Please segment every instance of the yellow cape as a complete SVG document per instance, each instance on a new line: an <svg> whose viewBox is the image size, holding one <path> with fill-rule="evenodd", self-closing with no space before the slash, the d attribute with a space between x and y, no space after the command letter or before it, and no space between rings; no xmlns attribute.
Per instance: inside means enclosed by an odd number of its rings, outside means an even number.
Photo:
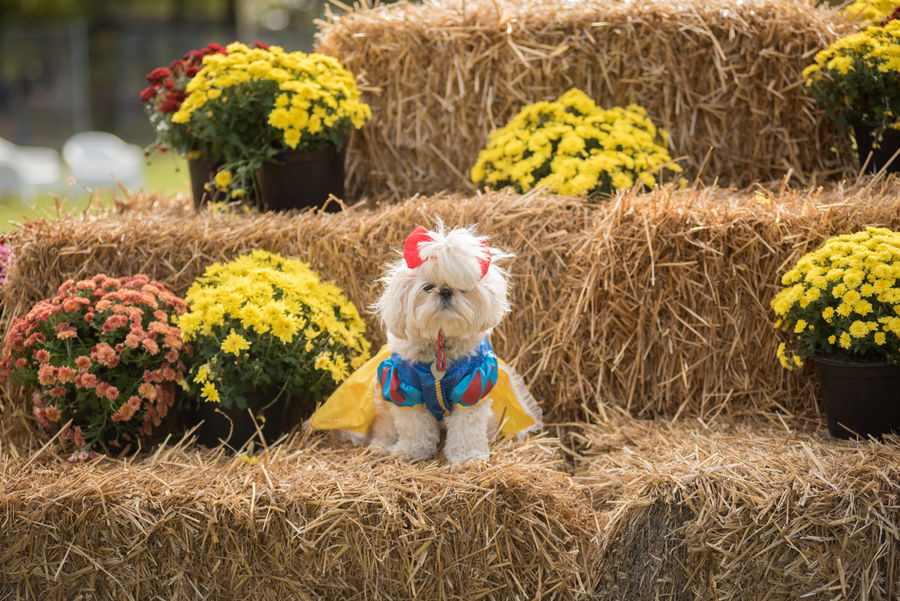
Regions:
<svg viewBox="0 0 900 601"><path fill-rule="evenodd" d="M379 364L391 355L391 351L386 344L378 353L349 376L327 400L314 412L309 421L314 428L321 430L346 430L359 435L367 435L375 416L374 395L377 390L375 381ZM540 409L516 372L500 359L498 382L487 396L492 402L492 409L500 425L500 432L505 435L516 436L539 430L542 426Z"/></svg>

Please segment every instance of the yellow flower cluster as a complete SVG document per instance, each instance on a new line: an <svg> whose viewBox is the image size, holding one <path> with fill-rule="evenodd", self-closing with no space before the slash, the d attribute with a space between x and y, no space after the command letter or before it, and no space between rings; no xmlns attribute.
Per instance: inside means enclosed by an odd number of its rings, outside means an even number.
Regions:
<svg viewBox="0 0 900 601"><path fill-rule="evenodd" d="M204 66L191 80L185 88L189 94L171 120L176 123L188 123L195 115L228 110L228 103L236 104L258 94L263 102L268 102L268 124L283 132L283 143L290 148L305 147L306 138L317 139L325 132L334 129L349 131L349 126L358 129L372 116L369 106L361 100L353 76L334 58L317 53L287 52L275 45L267 49L255 48L236 42L227 46L228 54L211 54L203 58Z"/></svg>
<svg viewBox="0 0 900 601"><path fill-rule="evenodd" d="M892 20L884 26L874 25L840 39L816 54L814 62L805 68L802 75L811 94L823 105L830 116L843 128L849 121L862 119L876 121L888 126L898 127L900 111L900 20Z"/></svg>
<svg viewBox="0 0 900 601"><path fill-rule="evenodd" d="M884 19L900 6L900 1L896 0L856 0L843 8L843 12L852 17L856 17L868 21L880 21Z"/></svg>
<svg viewBox="0 0 900 601"><path fill-rule="evenodd" d="M526 106L502 128L491 132L488 145L479 155L470 175L473 182L483 182L494 189L512 185L520 193L537 186L546 186L553 192L572 195L609 193L614 189L630 188L638 183L648 186L656 185L655 174L665 168L676 173L682 169L673 162L666 149L667 133L655 127L642 107L634 105L606 110L597 106L583 91L573 88L553 102L540 102Z"/></svg>
<svg viewBox="0 0 900 601"><path fill-rule="evenodd" d="M368 359L369 344L364 335L365 325L354 305L346 299L338 287L322 280L304 262L284 258L272 253L258 250L227 263L213 263L189 289L186 298L190 310L177 318L183 339L192 342L198 356L191 380L200 387L201 398L217 402L228 387L227 380L233 380L231 386L237 386L254 377L279 384L304 371L327 373L335 385ZM241 368L252 370L246 374L239 373ZM322 374L312 376L318 380Z"/></svg>
<svg viewBox="0 0 900 601"><path fill-rule="evenodd" d="M900 363L900 233L882 228L870 227L863 231L831 238L820 248L802 257L793 268L783 275L781 282L784 287L774 298L771 305L777 317L776 327L792 336L797 345L791 348L783 342L778 347L777 356L782 365L789 369L802 363L802 359L817 353L827 354L837 350L852 354L881 356L891 363Z"/></svg>
<svg viewBox="0 0 900 601"><path fill-rule="evenodd" d="M802 74L808 86L825 76L826 71L831 70L843 75L859 67L861 63L881 73L892 71L900 73L900 21L894 20L883 27L874 25L838 40L815 55L814 63L805 68Z"/></svg>

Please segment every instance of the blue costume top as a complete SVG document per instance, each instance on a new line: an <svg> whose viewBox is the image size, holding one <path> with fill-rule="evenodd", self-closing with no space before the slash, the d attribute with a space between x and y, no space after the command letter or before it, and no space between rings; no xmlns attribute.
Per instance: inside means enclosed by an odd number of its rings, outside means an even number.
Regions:
<svg viewBox="0 0 900 601"><path fill-rule="evenodd" d="M475 352L450 364L441 378L437 380L432 372L431 363L404 361L396 352L379 364L377 373L382 395L385 401L401 407L412 407L423 403L436 419L441 420L451 412L453 406L474 407L487 396L498 380L498 361L487 338L481 341Z"/></svg>

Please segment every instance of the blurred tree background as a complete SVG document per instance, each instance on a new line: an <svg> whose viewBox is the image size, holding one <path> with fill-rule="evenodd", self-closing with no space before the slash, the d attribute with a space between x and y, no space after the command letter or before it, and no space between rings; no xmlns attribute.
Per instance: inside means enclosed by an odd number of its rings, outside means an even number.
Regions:
<svg viewBox="0 0 900 601"><path fill-rule="evenodd" d="M59 147L73 133L89 129L108 131L136 144L145 145L154 139L138 95L146 85L145 74L158 66L165 66L189 50L214 42L225 44L235 40L249 42L257 40L295 50L311 51L315 29L314 20L323 14L325 0L90 0L0 0L0 137L18 144Z"/></svg>

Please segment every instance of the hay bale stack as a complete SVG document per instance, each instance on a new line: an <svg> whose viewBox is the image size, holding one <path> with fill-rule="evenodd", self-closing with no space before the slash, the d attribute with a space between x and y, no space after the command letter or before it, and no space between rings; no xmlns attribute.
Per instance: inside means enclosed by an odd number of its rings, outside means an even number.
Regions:
<svg viewBox="0 0 900 601"><path fill-rule="evenodd" d="M115 460L103 458L76 466L39 459L29 465L4 459L0 465L0 506L4 510L0 537L0 593L11 599L73 599L80 590L93 599L257 599L399 599L586 598L594 575L590 568L595 522L587 499L561 470L552 440L501 444L490 464L452 470L435 462L413 465L337 444L317 435L274 447L251 463L226 453L178 446L162 448L147 458Z"/></svg>
<svg viewBox="0 0 900 601"><path fill-rule="evenodd" d="M369 339L379 346L385 339L375 316L366 310L380 291L377 281L385 264L416 224L432 224L437 216L452 226L479 223L479 230L518 256L512 261L514 309L492 336L498 353L521 371L550 421L590 420L610 404L625 407L635 416L703 416L770 409L809 414L817 409L811 372L785 372L774 358L777 342L769 304L785 267L832 235L875 225L900 228L900 206L896 179L862 179L854 185L753 192L719 189L660 190L646 195L627 193L590 210L580 200L533 193L523 196L502 192L469 197L446 195L416 199L374 210L355 209L336 214L256 215L242 218L171 210L175 212L131 211L85 219L71 218L26 228L18 234L16 259L5 288L5 324L51 293L64 279L87 277L101 271L116 277L142 272L161 281L181 295L207 265L259 247L308 261L324 277L335 281L365 314ZM17 430L29 420L9 410L0 414L0 426Z"/></svg>
<svg viewBox="0 0 900 601"><path fill-rule="evenodd" d="M581 88L605 107L635 103L645 106L653 120L671 133L670 151L693 179L713 147L702 175L704 180L740 186L781 178L789 171L809 182L843 169L841 156L828 151L834 145L845 147L804 89L800 74L816 52L851 29L842 16L829 8L816 8L807 0L714 0L612 2L601 0L574 3L557 0L537 4L512 0L467 0L450 2L406 3L347 12L322 24L316 48L339 59L362 80L364 99L373 107L373 120L353 138L348 157L349 195L399 198L442 190L474 190L467 174L491 130L501 126L526 103L554 99L571 87Z"/></svg>
<svg viewBox="0 0 900 601"><path fill-rule="evenodd" d="M592 228L571 241L575 259L565 281L559 284L566 320L550 347L559 350L544 372L567 391L544 400L560 403L552 415L571 414L573 398L581 400L590 413L602 412L607 404L623 406L636 416L701 416L707 419L721 412L754 412L765 409L807 414L816 410L813 369L786 372L774 358L778 341L769 304L778 289L781 274L802 255L820 246L827 237L876 225L900 229L900 198L897 194L897 178L882 180L864 180L849 186L749 192L738 192L720 189L677 191L666 189L645 196L625 194L596 211Z"/></svg>
<svg viewBox="0 0 900 601"><path fill-rule="evenodd" d="M683 598L725 601L744 599L787 600L809 598L886 600L900 597L900 509L896 502L900 489L900 451L897 437L885 443L837 441L814 423L772 414L735 422L729 419L641 422L612 413L608 422L586 427L580 438L588 447L576 471L576 481L601 495L616 499L616 510L609 513L600 540L605 560L615 566L597 597L625 599Z"/></svg>

